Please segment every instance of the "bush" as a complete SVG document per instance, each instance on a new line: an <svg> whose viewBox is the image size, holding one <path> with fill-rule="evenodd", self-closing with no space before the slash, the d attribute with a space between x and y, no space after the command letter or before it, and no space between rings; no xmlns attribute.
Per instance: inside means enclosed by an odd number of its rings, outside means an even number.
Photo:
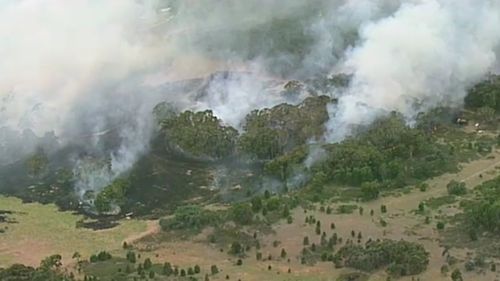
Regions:
<svg viewBox="0 0 500 281"><path fill-rule="evenodd" d="M448 194L452 195L456 195L458 196L463 195L467 193L467 189L465 183L463 182L458 182L454 180L452 180L447 184L447 188Z"/></svg>
<svg viewBox="0 0 500 281"><path fill-rule="evenodd" d="M287 254L287 253L284 248L281 250L281 258L286 258Z"/></svg>
<svg viewBox="0 0 500 281"><path fill-rule="evenodd" d="M132 251L128 251L126 255L126 259L131 263L135 263L136 261L136 257L135 252Z"/></svg>
<svg viewBox="0 0 500 281"><path fill-rule="evenodd" d="M303 245L305 246L309 245L309 240L308 236L305 236L303 240Z"/></svg>
<svg viewBox="0 0 500 281"><path fill-rule="evenodd" d="M109 253L105 251L100 251L96 256L95 254L90 256L90 262L92 263L100 261L104 261L112 259L112 255Z"/></svg>
<svg viewBox="0 0 500 281"><path fill-rule="evenodd" d="M385 205L381 205L380 210L381 208L381 213L386 213L387 211L387 206Z"/></svg>
<svg viewBox="0 0 500 281"><path fill-rule="evenodd" d="M244 225L250 224L252 222L253 218L253 212L251 206L248 204L240 203L242 204L236 204L231 207L230 212L231 218L232 218L234 222Z"/></svg>
<svg viewBox="0 0 500 281"><path fill-rule="evenodd" d="M212 265L211 268L211 274L214 275L219 273L218 267L216 265Z"/></svg>
<svg viewBox="0 0 500 281"><path fill-rule="evenodd" d="M171 230L190 229L194 229L199 230L203 228L208 225L212 225L217 224L221 221L221 213L205 210L201 206L190 205L178 207L175 211L174 217L170 219L160 219L160 225L163 230Z"/></svg>
<svg viewBox="0 0 500 281"><path fill-rule="evenodd" d="M362 198L365 200L372 200L378 198L380 190L380 184L374 181L370 181L372 182L368 182L362 183L361 188Z"/></svg>
<svg viewBox="0 0 500 281"><path fill-rule="evenodd" d="M233 242L231 245L230 252L231 254L236 255L241 254L243 252L243 248L241 244L238 242Z"/></svg>
<svg viewBox="0 0 500 281"><path fill-rule="evenodd" d="M456 269L452 272L451 277L452 281L463 281L462 273L461 273L459 269Z"/></svg>
<svg viewBox="0 0 500 281"><path fill-rule="evenodd" d="M444 222L438 222L436 225L437 229L439 230L443 230L445 226Z"/></svg>
<svg viewBox="0 0 500 281"><path fill-rule="evenodd" d="M417 184L419 185L417 186L420 191L423 192L427 191L428 187L429 187L427 183L419 183L421 184Z"/></svg>

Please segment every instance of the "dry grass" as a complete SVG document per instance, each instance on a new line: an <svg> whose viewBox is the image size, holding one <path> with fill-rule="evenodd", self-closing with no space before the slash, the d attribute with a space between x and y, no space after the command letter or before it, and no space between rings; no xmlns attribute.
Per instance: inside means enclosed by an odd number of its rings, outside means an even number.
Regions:
<svg viewBox="0 0 500 281"><path fill-rule="evenodd" d="M248 258L244 259L242 267L235 265L237 259L209 244L205 243L206 237L197 237L191 241L173 241L159 242L153 239L155 244L151 248L147 241L137 242L136 247L143 250L141 259L149 257L155 262L161 263L167 261L184 268L200 264L203 274L207 272L212 264L216 264L221 271L217 276L213 276L209 280L224 280L227 274L231 280L304 280L308 281L335 280L349 269L335 269L331 262L320 262L313 266L300 265L300 258L303 236L309 236L311 242L318 242L320 238L315 232L315 225L305 225L305 215L311 215L322 222L322 229L329 237L334 231L345 239L350 238L351 231L362 232L364 241L369 238L403 239L421 243L430 253L430 264L428 270L419 276L420 280L450 280L450 276L443 276L440 272L440 267L446 263L440 241L443 237L435 228L436 219L429 224L424 224L425 216L412 212L418 208L419 202L447 195L446 184L452 179L465 181L469 188L494 177L500 172L496 167L500 164L500 154L497 150L492 155L463 165L461 171L455 174L447 174L428 181L429 191L423 192L416 189L400 197L388 196L369 202L355 203L365 209L362 216L356 210L351 214L328 214L317 211L309 211L305 214L302 208L293 209L294 222L290 225L283 221L273 226L275 234L260 237L263 256L273 255L272 261L256 261L255 256L255 248L248 252ZM113 250L118 254L125 254L120 248L123 240L131 241L157 231L156 226L145 227L147 222L127 221L118 227L110 230L96 232L83 229L75 229L74 225L80 217L69 213L58 212L54 206L44 206L37 204L23 204L16 199L0 197L1 209L23 212L14 215L20 225L10 225L10 229L0 238L0 263L7 261L37 261L42 257L52 252L71 254L75 249L85 255L102 249ZM467 273L461 268L466 280L494 280L499 278L498 274L487 271L482 275ZM457 211L445 204L436 210L429 210L432 217L436 215L445 216ZM381 281L386 280L387 274L382 270L371 274L369 280ZM453 249L451 253L458 258L464 260L467 250ZM286 248L290 262L279 258L281 248ZM388 210L386 214L380 214L380 204L386 205ZM389 224L383 228L379 222L381 217ZM330 222L335 222L336 230L330 230ZM275 240L282 242L277 248L272 245ZM330 202L334 209L340 203ZM397 280L412 280L412 276ZM370 217L371 208L376 213ZM205 236L209 233L203 232L200 236ZM39 255L32 258L33 252ZM286 272L291 268L291 273ZM272 269L268 270L270 264Z"/></svg>
<svg viewBox="0 0 500 281"><path fill-rule="evenodd" d="M133 220L121 221L119 226L112 229L96 231L82 228L76 228L76 222L84 217L68 212L60 212L55 205L44 205L36 203L23 204L20 199L0 196L0 209L16 212L11 216L19 223L9 224L7 231L0 235L0 266L7 265L15 262L33 265L38 265L40 260L48 255L57 253L63 255L67 262L76 250L84 257L104 249L110 251L121 248L121 242L131 235L145 231L146 227L146 222Z"/></svg>
<svg viewBox="0 0 500 281"><path fill-rule="evenodd" d="M160 244L147 254L155 261L168 261L182 267L188 267L197 264L206 270L214 263L223 271L210 280L224 280L226 273L233 280L311 280L335 280L349 269L335 269L331 262L320 262L313 266L300 265L303 236L308 236L311 242L319 243L320 236L315 234L315 225L308 225L304 223L306 216L312 215L321 221L322 229L329 237L334 231L345 239L351 238L351 229L357 233L361 231L363 235L363 242L370 238L405 239L423 244L430 254L430 264L428 270L419 276L420 280L450 280L450 276L441 275L440 268L446 261L442 254L444 249L441 245L442 236L435 228L435 219L429 224L424 223L425 217L414 212L418 207L419 202L447 195L446 184L452 179L465 181L470 188L497 175L499 171L495 167L500 165L500 152L493 152L494 158L490 157L464 164L460 172L441 176L428 181L430 187L428 191L422 192L416 189L402 196L388 196L369 202L355 203L364 208L364 214L360 215L357 210L350 214L328 214L309 210L306 214L300 207L293 211L294 222L290 225L283 221L273 226L275 233L261 238L261 251L266 258L270 253L274 259L270 261L256 261L254 249L247 253L249 257L245 259L242 266L235 266L236 258L220 252L219 249L198 241L166 242ZM498 275L487 270L485 274L466 273L464 269L460 268L466 280L496 280ZM446 204L436 210L429 210L431 216L438 215L444 216L455 210ZM388 275L382 270L371 274L369 280L378 281L385 281ZM453 249L452 254L460 259L465 259L467 250ZM282 248L286 249L290 262L279 257ZM389 210L386 214L380 214L380 204L385 204ZM380 217L389 223L386 227L382 227L379 222ZM330 230L330 222L335 222L336 230ZM275 240L282 242L277 248L272 245ZM335 209L340 203L331 202L331 206ZM398 279L399 280L412 280L412 276ZM376 213L370 217L371 208ZM286 272L291 267L291 274ZM273 270L267 269L270 264ZM479 174L484 175L480 179Z"/></svg>

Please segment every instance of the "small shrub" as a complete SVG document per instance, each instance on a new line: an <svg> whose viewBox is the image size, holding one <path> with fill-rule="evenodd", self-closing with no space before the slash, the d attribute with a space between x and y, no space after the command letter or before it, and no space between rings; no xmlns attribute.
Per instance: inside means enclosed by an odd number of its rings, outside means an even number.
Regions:
<svg viewBox="0 0 500 281"><path fill-rule="evenodd" d="M436 225L437 229L439 230L443 230L445 226L444 222L438 222Z"/></svg>

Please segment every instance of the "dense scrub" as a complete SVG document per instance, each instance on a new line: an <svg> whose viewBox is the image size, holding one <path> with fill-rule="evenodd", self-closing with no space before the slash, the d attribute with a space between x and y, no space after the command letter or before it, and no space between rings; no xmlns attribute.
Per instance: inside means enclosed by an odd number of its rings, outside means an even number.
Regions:
<svg viewBox="0 0 500 281"><path fill-rule="evenodd" d="M465 99L465 103L467 107L473 109L488 108L493 109L495 113L500 113L500 76L496 75L492 75L487 79L479 83L470 89L468 94Z"/></svg>
<svg viewBox="0 0 500 281"><path fill-rule="evenodd" d="M196 157L224 158L231 155L235 149L238 133L235 129L229 126L224 126L221 120L214 116L211 110L199 112L186 111L174 116L170 116L161 121L162 131L165 136L165 140L169 146L177 146L183 151Z"/></svg>
<svg viewBox="0 0 500 281"><path fill-rule="evenodd" d="M174 213L173 218L169 219L164 219L160 220L160 226L165 230L170 230L189 229L200 230L209 225L215 225L219 223L225 215L224 212L216 212L205 210L199 206L190 205L178 207Z"/></svg>
<svg viewBox="0 0 500 281"><path fill-rule="evenodd" d="M326 180L338 183L359 186L367 182L378 182L388 187L398 187L457 169L457 162L456 151L449 145L439 142L437 138L416 127L412 128L408 126L402 116L394 114L386 118L379 119L366 130L360 133L358 137L349 139L341 143L325 145L327 157L324 162L316 166L316 171L326 175Z"/></svg>
<svg viewBox="0 0 500 281"><path fill-rule="evenodd" d="M167 231L172 230L193 230L197 232L208 226L218 227L229 221L231 221L240 226L272 223L278 220L290 218L290 210L294 208L300 203L298 197L280 196L272 196L266 191L264 196L255 196L248 202L236 203L227 209L214 211L206 209L197 205L189 205L177 207L172 217L161 219L160 224L163 230Z"/></svg>
<svg viewBox="0 0 500 281"><path fill-rule="evenodd" d="M309 198L325 198L335 192L331 186L353 186L360 187L357 194L367 200L376 198L381 190L414 184L446 172L455 171L459 162L471 159L477 152L486 153L491 152L493 141L487 136L467 134L455 123L457 112L451 109L439 108L419 115L414 126L408 126L403 117L396 113L377 120L369 126L358 129L355 135L340 143L330 144L309 144L310 140L320 139L324 134L324 126L328 118L327 105L336 101L326 96L311 96L297 105L283 104L270 108L252 111L246 118L241 135L233 128L225 124L208 110L199 112L187 111L180 113L167 103L159 103L152 112L161 128L151 144L151 150L140 158L134 167L118 181L104 188L104 192L93 197L97 210L101 213L109 213L115 205L128 212L146 213L164 208L168 205L172 210L181 202L195 194L214 195L207 189L199 190L199 186L221 185L222 189L238 185L252 193L257 189L289 190L290 186L297 187L308 185L315 192ZM78 197L73 188L79 174L65 168L72 164L55 159L82 153L81 148L69 148L66 152L62 151L54 154L38 151L17 166L0 171L0 181L7 187L18 185L26 187L31 186L31 190L17 188L15 192L27 200L46 202L56 202L65 208L78 208ZM498 77L495 76L471 89L466 101L467 106L475 110L487 106L492 109L497 107ZM348 84L349 77L337 76L324 81L320 79L290 84L284 91L307 91L333 84L344 86ZM221 166L231 171L231 180L213 177ZM233 172L241 166L245 166L239 175ZM252 174L251 181L244 176ZM244 197L235 195L239 201ZM97 158L91 154L85 157ZM264 186L270 182L274 186Z"/></svg>
<svg viewBox="0 0 500 281"><path fill-rule="evenodd" d="M0 280L5 281L59 281L74 280L74 279L64 275L60 269L62 265L61 261L62 257L59 255L53 255L42 260L40 266L36 268L19 264L15 264L5 269L0 269Z"/></svg>
<svg viewBox="0 0 500 281"><path fill-rule="evenodd" d="M350 244L339 249L333 259L342 261L345 266L365 271L373 271L387 266L387 271L394 275L400 276L413 275L421 273L427 268L429 261L429 255L421 245L401 240L401 241L384 240L382 241L375 241L367 242L365 246Z"/></svg>
<svg viewBox="0 0 500 281"><path fill-rule="evenodd" d="M103 213L111 211L113 205L119 206L119 207L123 206L126 202L128 189L130 188L130 182L126 179L117 179L109 185L105 187L103 191L98 194L95 199L94 204L95 207L98 212Z"/></svg>
<svg viewBox="0 0 500 281"><path fill-rule="evenodd" d="M471 225L471 229L481 228L488 231L496 233L500 231L500 209L500 177L495 178L495 179L485 182L476 188L479 192L475 200L465 205L467 217L467 223Z"/></svg>

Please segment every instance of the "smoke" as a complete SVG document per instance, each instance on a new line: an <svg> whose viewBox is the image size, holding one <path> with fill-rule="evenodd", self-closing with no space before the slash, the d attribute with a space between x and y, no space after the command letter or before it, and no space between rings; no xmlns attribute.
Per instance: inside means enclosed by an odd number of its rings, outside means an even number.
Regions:
<svg viewBox="0 0 500 281"><path fill-rule="evenodd" d="M98 189L132 167L139 156L147 150L154 126L150 110L159 102L168 101L183 109L212 109L215 115L236 128L240 128L246 114L252 110L285 102L298 102L279 94L283 83L288 79L301 79L341 72L352 74L351 86L339 96L338 104L329 106L330 120L327 125L326 141L339 141L352 133L353 126L368 124L375 118L393 110L401 111L410 121L418 112L440 105L460 105L466 88L489 72L499 68L495 58L499 48L500 4L493 0L357 0L353 1L341 0L253 0L247 1L217 0L135 0L105 1L83 0L0 0L0 166L23 156L42 142L57 142L62 145L76 143L110 159L110 171L96 172L80 159L75 160L75 170L84 174L79 190ZM202 95L191 88L167 86L182 79L205 78ZM117 136L111 150L106 143L109 131ZM210 76L214 71L224 71L219 75ZM234 70L240 74L223 74Z"/></svg>
<svg viewBox="0 0 500 281"><path fill-rule="evenodd" d="M441 106L460 106L466 94L466 89L492 71L497 63L496 56L500 42L500 34L496 30L500 23L500 1L474 1L429 0L425 1L406 1L393 15L363 24L360 28L360 43L347 52L341 70L353 75L351 86L340 99L338 104L330 107L331 119L328 124L328 140L337 142L352 133L353 126L369 124L378 116L394 111L399 111L411 122L418 112Z"/></svg>

